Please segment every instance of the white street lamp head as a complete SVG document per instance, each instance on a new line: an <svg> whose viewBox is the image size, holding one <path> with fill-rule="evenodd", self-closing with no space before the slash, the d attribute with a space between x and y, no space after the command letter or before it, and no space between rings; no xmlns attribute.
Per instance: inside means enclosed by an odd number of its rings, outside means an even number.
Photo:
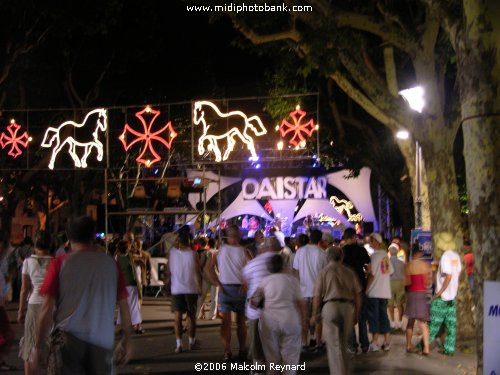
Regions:
<svg viewBox="0 0 500 375"><path fill-rule="evenodd" d="M405 130L400 130L396 133L396 137L401 140L407 140L409 137L409 132Z"/></svg>
<svg viewBox="0 0 500 375"><path fill-rule="evenodd" d="M420 85L412 88L401 90L399 93L408 103L411 109L421 113L425 105L424 97L425 93L424 89Z"/></svg>

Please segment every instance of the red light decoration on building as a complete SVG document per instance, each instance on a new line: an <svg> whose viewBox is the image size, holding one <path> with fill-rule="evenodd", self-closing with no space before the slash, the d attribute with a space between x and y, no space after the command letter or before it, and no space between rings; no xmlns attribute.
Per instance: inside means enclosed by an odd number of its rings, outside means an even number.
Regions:
<svg viewBox="0 0 500 375"><path fill-rule="evenodd" d="M6 127L8 134L3 131L0 135L0 144L3 149L9 145L11 145L8 155L15 158L22 154L21 147L26 148L30 139L26 130L22 135L18 135L21 126L16 123L15 120L11 120L11 123Z"/></svg>
<svg viewBox="0 0 500 375"><path fill-rule="evenodd" d="M318 129L318 125L315 125L313 119L311 119L305 123L301 123L306 115L306 112L301 110L299 105L297 106L295 111L290 113L293 123L288 122L286 119L283 119L279 128L281 136L284 138L290 134L292 135L288 142L293 145L297 147L305 147L306 142L307 138L311 137L314 131Z"/></svg>
<svg viewBox="0 0 500 375"><path fill-rule="evenodd" d="M140 112L135 113L135 115L142 125L143 129L142 133L133 129L127 124L125 124L124 130L119 138L124 147L125 151L127 151L134 145L140 142L144 142L145 143L141 153L136 159L137 162L144 164L148 167L161 160L161 158L153 146L154 141L159 142L169 149L170 149L173 141L178 135L176 131L174 130L170 121L158 131L152 132L152 128L155 121L161 112L158 110L153 110L148 106ZM144 113L148 113L152 116L149 122L143 117ZM128 133L136 137L131 142L127 142ZM168 137L166 139L160 136L164 132L168 132ZM148 152L154 157L149 159L145 157Z"/></svg>

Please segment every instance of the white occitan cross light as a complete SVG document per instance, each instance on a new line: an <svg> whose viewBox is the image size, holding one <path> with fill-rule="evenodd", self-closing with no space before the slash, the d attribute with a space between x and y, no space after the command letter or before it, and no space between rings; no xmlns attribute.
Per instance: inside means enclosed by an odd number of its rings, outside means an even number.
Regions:
<svg viewBox="0 0 500 375"><path fill-rule="evenodd" d="M53 169L58 154L66 144L70 146L68 151L74 162L75 167L82 168L87 168L87 159L93 148L97 148L97 160L102 162L103 154L103 145L99 139L99 130L106 133L107 127L107 111L102 108L93 110L86 115L82 123L77 123L73 121L67 121L56 127L49 127L46 131L41 146L45 148L52 148L52 153L48 168ZM62 140L60 138L64 128L67 127L81 128L87 126L91 127L95 125L94 131L92 132L93 140L88 142L81 142L77 140L71 135ZM78 151L84 152L80 157ZM74 131L69 132L74 134Z"/></svg>
<svg viewBox="0 0 500 375"><path fill-rule="evenodd" d="M244 143L250 152L253 159L258 161L258 156L255 149L253 137L247 132L251 131L256 136L261 136L267 133L267 131L259 117L255 115L249 117L244 113L240 111L233 111L226 113L222 113L218 107L213 103L209 101L198 101L194 103L193 117L193 121L195 125L203 124L203 133L198 140L198 151L199 155L203 155L206 150L214 153L216 163L227 160L238 140ZM228 130L227 128L219 129L208 123L206 113L211 113L220 118L229 118L234 117L236 125ZM227 146L223 156L218 142L226 140ZM208 143L206 147L204 143Z"/></svg>

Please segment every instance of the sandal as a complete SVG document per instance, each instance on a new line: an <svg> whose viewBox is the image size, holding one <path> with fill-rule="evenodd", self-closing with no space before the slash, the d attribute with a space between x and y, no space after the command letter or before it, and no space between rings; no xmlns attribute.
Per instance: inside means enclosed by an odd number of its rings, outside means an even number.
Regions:
<svg viewBox="0 0 500 375"><path fill-rule="evenodd" d="M414 353L419 353L419 350L415 347L410 347L412 348L407 348L406 351L407 353L416 354Z"/></svg>

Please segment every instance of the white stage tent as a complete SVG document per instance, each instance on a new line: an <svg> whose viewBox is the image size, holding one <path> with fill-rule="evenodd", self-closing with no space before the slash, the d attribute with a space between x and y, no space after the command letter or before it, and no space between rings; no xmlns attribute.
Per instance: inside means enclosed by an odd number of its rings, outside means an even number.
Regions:
<svg viewBox="0 0 500 375"><path fill-rule="evenodd" d="M265 198L271 205L274 217L287 218L290 224L302 220L309 215L316 216L320 214L326 215L341 221L346 226L353 226L353 223L349 222L348 217L338 212L329 201L331 197L326 194L329 186L320 186L319 179L341 192L347 200L351 201L355 210L362 215L364 222L372 222L374 231L379 231L370 191L370 184L371 170L365 167L361 169L359 176L355 178L348 178L349 170L343 170L315 177L265 177L265 171L262 170L264 177L248 179L233 177L221 176L220 188L221 192L233 185L241 182L245 186L250 179L251 193L255 195L254 186L260 187L263 196L259 196L255 199L250 199L244 194L243 189L227 207L222 207L221 218L228 219L245 215L255 216L270 221L274 219L264 208L259 199ZM211 172L205 172L197 170L188 170L187 178L204 177L209 180L206 195L207 202L219 192L218 174ZM283 192L283 181L287 178L291 181L297 180L297 196L290 195L287 200L282 192L274 194L274 188L277 192L280 184ZM200 193L189 193L189 202L194 208L200 200ZM318 190L313 192L308 190L311 179L317 179ZM304 198L305 202L298 208L299 198ZM266 194L272 189L272 193L266 198ZM316 198L321 195L321 199Z"/></svg>

